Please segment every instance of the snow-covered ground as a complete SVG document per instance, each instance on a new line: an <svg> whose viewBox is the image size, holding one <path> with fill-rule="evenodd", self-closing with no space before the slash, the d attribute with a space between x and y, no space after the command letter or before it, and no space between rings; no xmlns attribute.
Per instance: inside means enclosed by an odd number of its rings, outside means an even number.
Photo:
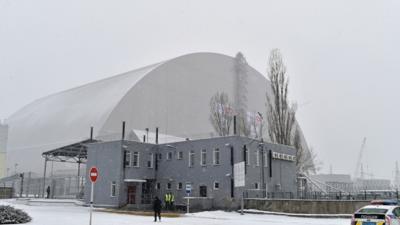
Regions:
<svg viewBox="0 0 400 225"><path fill-rule="evenodd" d="M267 215L249 214L241 215L235 212L211 211L205 212L195 213L176 218L162 218L162 224L202 225L208 224L217 225L255 225L259 224L266 225L284 224L309 225L347 225L350 223L349 219L325 219L301 218L273 215ZM36 205L32 206L23 204L19 204L15 201L11 200L0 201L0 205L10 205L25 211L34 219L28 225L85 225L89 224L89 208L80 206L53 205ZM130 225L134 224L147 225L145 224L154 225L153 217L145 216L128 215L102 212L93 212L93 225Z"/></svg>

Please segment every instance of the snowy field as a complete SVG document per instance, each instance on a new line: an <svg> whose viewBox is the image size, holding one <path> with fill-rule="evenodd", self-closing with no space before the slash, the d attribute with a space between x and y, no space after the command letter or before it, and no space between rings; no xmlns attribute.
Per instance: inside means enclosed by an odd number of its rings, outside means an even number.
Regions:
<svg viewBox="0 0 400 225"><path fill-rule="evenodd" d="M264 225L287 224L306 225L346 225L350 224L350 219L325 219L299 218L283 216L250 214L240 215L239 213L218 211L210 211L208 212L195 213L176 218L162 218L162 224L202 225L208 224L217 225ZM85 225L89 224L89 208L78 206L69 206L39 205L31 206L22 204L18 204L14 201L0 201L1 205L10 205L25 211L34 219L28 225ZM153 217L145 216L128 215L100 212L93 212L93 225L130 225L134 224L147 225L145 224L154 225Z"/></svg>

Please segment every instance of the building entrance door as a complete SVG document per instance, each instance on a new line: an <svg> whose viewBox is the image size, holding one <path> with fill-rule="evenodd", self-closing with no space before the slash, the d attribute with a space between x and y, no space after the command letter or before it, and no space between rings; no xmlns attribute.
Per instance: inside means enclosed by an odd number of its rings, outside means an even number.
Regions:
<svg viewBox="0 0 400 225"><path fill-rule="evenodd" d="M141 204L150 204L152 203L154 194L155 180L151 180L149 179L145 181L147 182L142 183Z"/></svg>
<svg viewBox="0 0 400 225"><path fill-rule="evenodd" d="M128 204L136 204L136 185L130 185L129 184L127 193L128 195Z"/></svg>

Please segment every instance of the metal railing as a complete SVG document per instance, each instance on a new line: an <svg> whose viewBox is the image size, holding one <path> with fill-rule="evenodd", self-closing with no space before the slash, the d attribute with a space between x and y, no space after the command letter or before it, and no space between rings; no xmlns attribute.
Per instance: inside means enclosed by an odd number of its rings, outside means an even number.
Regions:
<svg viewBox="0 0 400 225"><path fill-rule="evenodd" d="M28 198L55 198L72 199L76 198L81 199L83 198L83 193L84 189L83 185L85 181L83 177L79 177L79 178L75 175L70 175L54 176L46 177L46 182L43 187L43 177L39 177L32 173L28 172L28 173L19 174L4 178L0 179L0 187L4 189L11 189L12 191L11 197L17 198L21 197ZM51 187L50 188L49 196L47 196L47 187ZM7 196L10 196L8 192ZM0 193L1 196L1 190Z"/></svg>
<svg viewBox="0 0 400 225"><path fill-rule="evenodd" d="M353 192L327 192L313 191L291 192L265 192L265 190L259 189L249 189L244 191L244 198L257 198L280 199L298 199L321 200L364 200L387 199L399 199L399 194L400 194L398 190L368 190Z"/></svg>

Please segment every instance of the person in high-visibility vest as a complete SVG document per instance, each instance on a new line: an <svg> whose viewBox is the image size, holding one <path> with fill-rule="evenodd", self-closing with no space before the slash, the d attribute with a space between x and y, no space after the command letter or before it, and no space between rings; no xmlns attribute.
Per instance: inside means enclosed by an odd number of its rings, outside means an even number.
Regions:
<svg viewBox="0 0 400 225"><path fill-rule="evenodd" d="M165 196L165 208L168 210L170 207L170 198L169 193L166 193Z"/></svg>

